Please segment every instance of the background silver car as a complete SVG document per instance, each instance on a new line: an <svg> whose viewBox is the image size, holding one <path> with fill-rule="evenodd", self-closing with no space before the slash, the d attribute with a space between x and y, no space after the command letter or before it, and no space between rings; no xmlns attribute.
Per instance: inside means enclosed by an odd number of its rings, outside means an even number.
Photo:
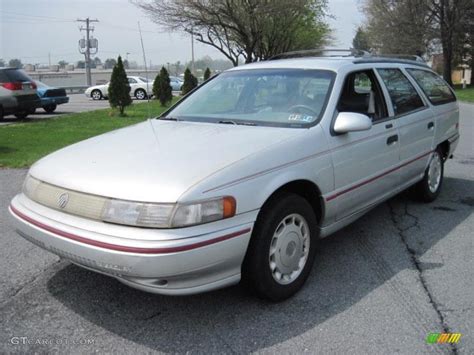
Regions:
<svg viewBox="0 0 474 355"><path fill-rule="evenodd" d="M12 200L10 210L18 232L34 243L81 266L113 276L128 285L147 291L172 295L202 292L237 283L242 279L261 296L276 301L288 298L302 287L313 265L318 240L347 225L381 202L409 187L423 200L429 202L436 198L442 186L444 164L456 147L459 136L459 109L454 94L441 78L426 66L415 61L370 57L284 59L262 62L234 68L211 79L160 117L78 143L43 158L31 168L22 192Z"/></svg>

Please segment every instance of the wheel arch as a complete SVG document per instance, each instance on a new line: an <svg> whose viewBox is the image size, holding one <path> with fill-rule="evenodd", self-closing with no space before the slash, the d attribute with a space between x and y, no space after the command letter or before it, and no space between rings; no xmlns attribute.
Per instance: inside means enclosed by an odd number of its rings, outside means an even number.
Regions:
<svg viewBox="0 0 474 355"><path fill-rule="evenodd" d="M314 212L319 223L323 220L325 213L325 206L321 191L319 187L313 182L309 180L302 179L298 179L286 183L277 188L265 201L262 206L262 210L266 205L268 205L276 199L283 194L288 193L293 193L298 195L308 201L312 208Z"/></svg>
<svg viewBox="0 0 474 355"><path fill-rule="evenodd" d="M450 150L450 144L449 140L446 140L438 144L437 148L440 148L442 152L442 157L445 162L449 157L448 157Z"/></svg>

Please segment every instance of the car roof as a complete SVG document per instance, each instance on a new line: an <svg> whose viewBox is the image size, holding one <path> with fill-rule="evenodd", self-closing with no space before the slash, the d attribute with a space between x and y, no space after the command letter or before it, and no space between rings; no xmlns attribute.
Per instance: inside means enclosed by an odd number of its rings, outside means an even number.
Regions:
<svg viewBox="0 0 474 355"><path fill-rule="evenodd" d="M407 65L420 66L427 69L432 69L425 63L412 60L394 58L376 57L335 56L331 57L307 57L269 60L252 63L232 68L227 71L233 71L259 69L286 69L290 68L299 69L310 69L329 70L337 72L342 69L349 67L353 68L358 64L371 64L388 63L396 65Z"/></svg>

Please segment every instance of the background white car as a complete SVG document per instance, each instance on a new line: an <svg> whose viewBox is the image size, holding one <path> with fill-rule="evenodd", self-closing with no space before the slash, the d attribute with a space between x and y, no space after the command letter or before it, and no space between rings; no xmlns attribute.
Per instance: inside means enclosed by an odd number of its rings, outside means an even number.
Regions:
<svg viewBox="0 0 474 355"><path fill-rule="evenodd" d="M153 82L151 81L147 82L146 78L134 76L127 76L131 88L130 91L130 96L134 97L139 100L147 99L148 96L152 97L152 88ZM90 87L84 92L86 96L96 100L106 99L108 96L108 89L110 82L102 85L98 85Z"/></svg>

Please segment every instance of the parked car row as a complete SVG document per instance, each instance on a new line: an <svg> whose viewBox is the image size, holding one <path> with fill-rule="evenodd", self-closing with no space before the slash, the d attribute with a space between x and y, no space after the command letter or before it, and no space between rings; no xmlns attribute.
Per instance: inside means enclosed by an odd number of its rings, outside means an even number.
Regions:
<svg viewBox="0 0 474 355"><path fill-rule="evenodd" d="M11 114L20 119L24 119L30 114L34 113L37 108L42 108L48 113L54 112L57 107L57 105L67 103L69 100L64 89L50 87L43 83L35 81L31 78L22 70L15 68L0 68L0 121L5 116Z"/></svg>
<svg viewBox="0 0 474 355"><path fill-rule="evenodd" d="M130 96L135 98L139 100L144 100L154 95L152 89L153 85L153 81L142 77L134 76L127 76L130 87ZM96 85L88 88L85 92L86 96L95 100L107 99L110 82L100 85ZM181 91L183 85L183 81L177 77L170 77L170 84L173 91Z"/></svg>

